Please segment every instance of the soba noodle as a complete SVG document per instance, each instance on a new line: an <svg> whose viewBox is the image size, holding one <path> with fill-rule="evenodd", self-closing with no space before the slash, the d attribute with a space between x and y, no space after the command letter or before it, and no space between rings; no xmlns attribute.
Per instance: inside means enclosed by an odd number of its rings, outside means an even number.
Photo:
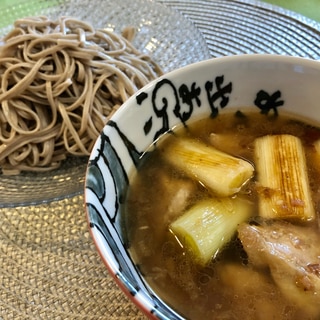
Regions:
<svg viewBox="0 0 320 320"><path fill-rule="evenodd" d="M55 21L42 16L17 20L12 31L3 40L3 44L0 49L0 164L3 174L24 171L42 171L57 168L68 155L83 156L89 154L95 141L112 112L140 88L163 73L158 65L147 56L139 52L130 42L134 35L133 29L127 28L121 36L104 29L95 29L89 24L73 18L63 17Z"/></svg>

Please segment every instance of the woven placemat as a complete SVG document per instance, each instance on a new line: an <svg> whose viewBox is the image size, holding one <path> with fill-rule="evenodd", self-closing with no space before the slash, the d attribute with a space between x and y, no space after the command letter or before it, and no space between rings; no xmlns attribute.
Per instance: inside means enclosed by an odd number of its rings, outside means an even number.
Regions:
<svg viewBox="0 0 320 320"><path fill-rule="evenodd" d="M146 319L119 289L103 264L95 249L89 233L84 211L83 196L77 196L72 198L41 205L4 209L0 209L0 309L1 319L129 319Z"/></svg>
<svg viewBox="0 0 320 320"><path fill-rule="evenodd" d="M118 320L122 319L145 320L146 318L118 288L99 257L88 231L82 194L64 199L36 205L0 208L0 319L99 319ZM162 0L160 2L180 12L192 21L201 31L205 37L212 56L246 53L276 53L302 56L316 59L320 59L320 25L291 12L255 1L235 0L194 1L182 0Z"/></svg>

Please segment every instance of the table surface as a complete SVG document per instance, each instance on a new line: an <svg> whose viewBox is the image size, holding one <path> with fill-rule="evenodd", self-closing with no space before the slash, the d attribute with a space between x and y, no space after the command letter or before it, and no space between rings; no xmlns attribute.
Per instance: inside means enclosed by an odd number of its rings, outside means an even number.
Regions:
<svg viewBox="0 0 320 320"><path fill-rule="evenodd" d="M320 0L268 0L264 2L266 2L297 12L302 14L310 18L320 22ZM23 0L0 0L0 8L8 5L12 5L16 3L22 2Z"/></svg>
<svg viewBox="0 0 320 320"><path fill-rule="evenodd" d="M99 257L89 233L84 211L83 194L74 197L26 207L0 208L0 319L92 319L111 320L128 319L141 320L146 318L117 287ZM280 33L276 43L267 40L258 48L254 47L248 50L304 56L320 60L320 0L270 0L276 7L268 4L262 9L271 11L275 10L282 19L287 19L286 27L295 37L293 42L287 43L288 37ZM216 44L220 39L215 31L212 18L215 1L187 0L158 0L163 4L181 12L188 19L192 20L195 26L202 32L212 56L227 54L247 53L247 48L242 48L244 34L233 34L239 41L229 52L225 46L220 51ZM234 4L238 1L246 5L246 9L255 8L256 0L232 0ZM5 5L19 3L15 0L0 0L0 11ZM270 31L262 28L254 30L257 34ZM274 19L269 21L276 28L278 22ZM189 3L193 5L192 10L188 10ZM201 15L206 11L206 17ZM282 10L281 7L291 10Z"/></svg>

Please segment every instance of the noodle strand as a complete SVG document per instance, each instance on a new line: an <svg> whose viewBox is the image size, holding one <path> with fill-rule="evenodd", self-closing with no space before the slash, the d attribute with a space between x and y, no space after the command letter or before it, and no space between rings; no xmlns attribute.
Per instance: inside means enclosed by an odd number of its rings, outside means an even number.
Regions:
<svg viewBox="0 0 320 320"><path fill-rule="evenodd" d="M31 171L43 171L52 170L60 166L63 160L69 155L88 156L94 143L108 119L118 107L139 89L162 74L161 68L150 58L138 51L130 42L134 38L135 30L130 27L124 29L123 36L103 29L95 29L92 25L71 17L62 17L56 21L43 17L17 19L12 30L2 40L3 44L0 48L0 164L3 173L11 174L26 170Z"/></svg>

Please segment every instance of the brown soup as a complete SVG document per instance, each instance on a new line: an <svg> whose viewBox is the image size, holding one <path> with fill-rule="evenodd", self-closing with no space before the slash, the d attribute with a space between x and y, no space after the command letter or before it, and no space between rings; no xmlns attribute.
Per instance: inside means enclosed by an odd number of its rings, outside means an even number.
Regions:
<svg viewBox="0 0 320 320"><path fill-rule="evenodd" d="M253 141L258 137L270 134L291 134L300 138L304 146L313 200L317 218L313 221L299 225L305 232L305 238L310 233L318 234L318 221L320 198L320 173L319 156L316 152L313 143L320 138L320 129L297 119L288 114L276 116L264 115L251 112L243 113L239 111L231 113L222 113L217 117L198 120L187 127L179 128L159 142L154 149L145 156L128 192L124 220L128 238L128 244L134 260L152 289L166 302L188 319L319 319L320 311L320 296L318 310L310 311L308 297L299 304L288 295L283 294L272 274L270 266L258 267L251 262L237 234L210 263L204 266L199 266L179 243L169 230L169 224L182 214L184 210L200 199L208 197L210 192L196 181L187 177L184 173L168 164L163 158L166 148L175 137L194 137L223 151L254 163L253 148ZM244 187L243 195L255 203L258 201L255 177ZM320 282L319 256L319 262L310 261L309 268L314 280ZM253 225L260 225L262 221L254 214L248 222ZM317 295L318 283L308 283L315 291L313 295Z"/></svg>

